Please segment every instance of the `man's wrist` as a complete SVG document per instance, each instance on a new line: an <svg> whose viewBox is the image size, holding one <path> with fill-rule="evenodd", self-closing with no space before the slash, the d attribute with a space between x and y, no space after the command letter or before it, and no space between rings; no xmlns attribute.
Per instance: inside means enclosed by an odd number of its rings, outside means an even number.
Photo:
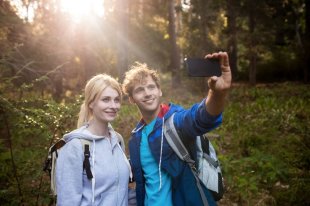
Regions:
<svg viewBox="0 0 310 206"><path fill-rule="evenodd" d="M209 91L209 95L211 95L217 98L224 98L228 95L229 91L228 89L226 90L217 91L215 90L210 89Z"/></svg>

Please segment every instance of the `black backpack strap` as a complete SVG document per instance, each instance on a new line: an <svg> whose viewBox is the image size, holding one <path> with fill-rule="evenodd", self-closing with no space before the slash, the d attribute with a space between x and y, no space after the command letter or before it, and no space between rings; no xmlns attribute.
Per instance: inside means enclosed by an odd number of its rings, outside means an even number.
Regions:
<svg viewBox="0 0 310 206"><path fill-rule="evenodd" d="M209 142L209 138L208 140L207 136L203 135L204 136L200 136L201 144L201 145L203 152L209 155L210 155Z"/></svg>
<svg viewBox="0 0 310 206"><path fill-rule="evenodd" d="M90 154L89 146L90 145L86 144L84 146L84 157L83 166L83 170L85 169L87 176L88 179L92 179L93 177L90 166L90 160L89 162Z"/></svg>

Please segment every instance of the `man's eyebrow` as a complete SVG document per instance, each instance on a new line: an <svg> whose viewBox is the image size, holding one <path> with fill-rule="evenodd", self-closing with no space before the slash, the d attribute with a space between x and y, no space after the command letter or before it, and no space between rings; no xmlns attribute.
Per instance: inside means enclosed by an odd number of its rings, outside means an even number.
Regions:
<svg viewBox="0 0 310 206"><path fill-rule="evenodd" d="M138 86L140 87L136 87L133 91L140 90L138 89L143 89L145 87L142 86Z"/></svg>

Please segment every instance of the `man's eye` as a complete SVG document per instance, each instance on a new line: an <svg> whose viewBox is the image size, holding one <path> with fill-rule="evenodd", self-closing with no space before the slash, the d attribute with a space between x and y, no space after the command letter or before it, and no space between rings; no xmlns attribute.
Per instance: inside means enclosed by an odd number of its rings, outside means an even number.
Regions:
<svg viewBox="0 0 310 206"><path fill-rule="evenodd" d="M148 88L151 89L155 89L156 87L156 86L152 84L153 85L149 85Z"/></svg>
<svg viewBox="0 0 310 206"><path fill-rule="evenodd" d="M135 91L135 93L139 93L143 91L143 88L137 88Z"/></svg>

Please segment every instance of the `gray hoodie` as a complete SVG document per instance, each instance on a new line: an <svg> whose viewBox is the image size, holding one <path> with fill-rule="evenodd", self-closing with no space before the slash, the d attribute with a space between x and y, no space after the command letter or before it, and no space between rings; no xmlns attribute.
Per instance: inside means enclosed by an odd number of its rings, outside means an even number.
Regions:
<svg viewBox="0 0 310 206"><path fill-rule="evenodd" d="M86 205L99 206L128 206L128 182L131 171L128 161L119 143L120 139L121 139L123 147L124 145L122 138L119 134L115 132L110 125L109 128L111 139L101 136L92 135L84 126L65 135L64 136L66 143L59 152L57 160L56 169L57 204L60 206L82 206ZM83 145L80 139L85 139L90 141L90 161L93 178L90 180L87 178L85 170L83 171L84 150Z"/></svg>

